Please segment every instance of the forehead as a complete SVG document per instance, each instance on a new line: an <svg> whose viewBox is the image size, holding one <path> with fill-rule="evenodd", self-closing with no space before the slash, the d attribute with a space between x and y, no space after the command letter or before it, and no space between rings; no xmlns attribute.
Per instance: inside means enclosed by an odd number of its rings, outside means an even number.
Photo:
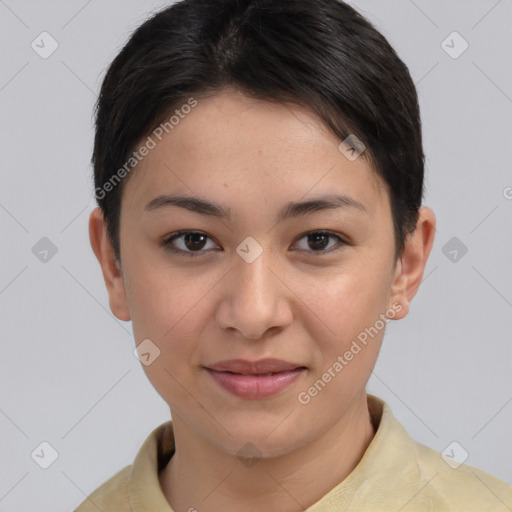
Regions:
<svg viewBox="0 0 512 512"><path fill-rule="evenodd" d="M325 194L335 191L352 196L364 204L371 213L387 200L384 182L373 171L366 158L360 157L351 162L339 149L339 139L331 134L316 115L306 108L293 104L281 104L249 98L239 92L227 90L207 98L197 98L197 105L187 113L175 118L173 126L158 137L151 133L155 145L136 167L128 182L123 196L133 205L144 207L149 200L162 193L176 192L205 197L223 197L232 199L263 201L266 205L270 198L295 200L312 195Z"/></svg>

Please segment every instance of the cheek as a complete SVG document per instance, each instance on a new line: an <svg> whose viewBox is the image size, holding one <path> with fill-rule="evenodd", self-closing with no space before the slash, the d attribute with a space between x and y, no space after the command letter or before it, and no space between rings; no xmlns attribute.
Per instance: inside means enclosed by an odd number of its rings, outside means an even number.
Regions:
<svg viewBox="0 0 512 512"><path fill-rule="evenodd" d="M195 295L200 292L201 284L198 279L187 279L186 274L178 270L163 266L136 252L132 252L124 265L126 269L126 291L133 322L134 330L143 328L150 329L153 335L160 337L193 308Z"/></svg>
<svg viewBox="0 0 512 512"><path fill-rule="evenodd" d="M335 416L347 408L365 387L377 360L387 323L380 315L386 315L386 283L380 283L369 274L355 272L338 276L310 290L309 300L316 317L309 326L311 338L315 340L315 353L311 376L302 390L304 397L311 401L318 413Z"/></svg>
<svg viewBox="0 0 512 512"><path fill-rule="evenodd" d="M185 390L191 388L190 362L194 360L198 342L198 334L200 330L202 298L206 295L209 288L207 280L188 278L176 270L163 272L154 265L139 265L135 274L131 273L127 293L129 297L134 337L137 345L148 338L157 346L158 357L149 365L143 365L143 369L149 381L165 402L174 406L178 403L184 403L190 398Z"/></svg>
<svg viewBox="0 0 512 512"><path fill-rule="evenodd" d="M329 278L304 280L301 292L307 298L306 303L314 315L310 315L311 322L307 328L316 345L315 369L312 382L325 375L326 380L332 379L333 385L327 386L332 390L324 395L326 399L332 393L340 393L345 388L349 395L356 392L368 379L377 359L387 323L381 315L386 315L390 283L382 262L370 261L358 258L356 264L344 266L339 272L330 271ZM331 376L325 374L330 368ZM337 378L331 378L334 372ZM342 361L337 360L341 355Z"/></svg>
<svg viewBox="0 0 512 512"><path fill-rule="evenodd" d="M159 365L167 369L177 376L184 374L187 366L182 362L193 363L197 360L196 353L201 335L208 328L207 324L212 321L212 308L208 298L223 275L217 272L202 272L199 278L197 270L181 270L177 268L162 268L157 265L131 265L132 270L136 268L136 272L131 272L127 290L130 306L134 336L137 343L149 338L160 348Z"/></svg>
<svg viewBox="0 0 512 512"><path fill-rule="evenodd" d="M390 289L390 281L387 275L380 266L359 262L351 266L346 266L338 270L330 269L329 275L312 277L304 280L298 295L305 298L305 302L323 323L330 333L334 336L340 336L344 338L355 333L350 330L363 327L370 322L373 324L380 314L385 312Z"/></svg>

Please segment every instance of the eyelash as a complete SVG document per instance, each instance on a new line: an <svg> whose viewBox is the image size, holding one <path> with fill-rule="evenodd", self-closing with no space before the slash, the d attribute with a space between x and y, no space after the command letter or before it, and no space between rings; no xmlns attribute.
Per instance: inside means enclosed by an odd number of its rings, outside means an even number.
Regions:
<svg viewBox="0 0 512 512"><path fill-rule="evenodd" d="M187 257L196 257L200 256L207 251L202 250L198 251L184 251L173 246L171 242L187 234L193 234L204 235L207 239L212 240L206 233L198 231L181 231L167 237L162 241L162 245L167 250L173 253ZM325 235L338 240L338 245L328 250L311 251L305 251L316 255L323 256L341 249L345 245L349 245L340 236L332 232L323 230L317 231L310 231L300 236L297 241L310 235L316 234Z"/></svg>

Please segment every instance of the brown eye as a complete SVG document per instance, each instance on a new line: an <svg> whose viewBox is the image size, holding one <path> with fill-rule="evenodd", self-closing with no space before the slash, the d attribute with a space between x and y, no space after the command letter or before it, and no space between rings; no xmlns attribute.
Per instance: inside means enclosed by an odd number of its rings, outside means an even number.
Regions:
<svg viewBox="0 0 512 512"><path fill-rule="evenodd" d="M211 239L205 234L201 232L187 231L183 231L172 235L163 240L162 245L168 250L175 253L193 257L202 255L202 253L206 253L207 251L203 249L207 246L207 242Z"/></svg>
<svg viewBox="0 0 512 512"><path fill-rule="evenodd" d="M199 250L203 248L207 237L200 233L189 233L184 236L184 243L187 248L191 250Z"/></svg>
<svg viewBox="0 0 512 512"><path fill-rule="evenodd" d="M329 239L329 235L322 233L316 233L308 235L308 242L313 250L323 250L328 245Z"/></svg>
<svg viewBox="0 0 512 512"><path fill-rule="evenodd" d="M192 257L208 254L212 250L216 250L219 248L206 233L191 231L181 231L170 236L163 240L162 244L165 249L177 254ZM320 255L329 254L337 250L342 246L347 244L341 237L331 232L325 231L316 231L304 234L298 241L306 240L305 247L299 247L299 250ZM216 247L208 247L209 240ZM337 241L334 245L330 244L331 240Z"/></svg>
<svg viewBox="0 0 512 512"><path fill-rule="evenodd" d="M326 250L326 247L330 249L334 246L336 251L339 246L346 245L346 242L339 236L331 232L325 231L317 231L305 234L298 240L306 240L306 247L299 247L299 250L309 252L315 252L321 254L327 254L333 252L332 250ZM330 240L336 239L337 243L329 246Z"/></svg>

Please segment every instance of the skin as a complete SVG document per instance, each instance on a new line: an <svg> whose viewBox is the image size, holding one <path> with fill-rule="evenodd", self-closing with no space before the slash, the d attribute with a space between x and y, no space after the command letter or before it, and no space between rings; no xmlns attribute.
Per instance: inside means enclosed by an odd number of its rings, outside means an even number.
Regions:
<svg viewBox="0 0 512 512"><path fill-rule="evenodd" d="M349 348L353 340L395 305L394 321L404 317L419 286L433 244L436 219L431 209L422 206L416 230L409 236L402 257L395 260L393 227L387 187L362 156L351 162L338 149L339 142L313 113L296 105L284 106L249 98L236 91L225 90L199 103L142 161L130 177L123 192L120 227L121 262L116 262L100 209L90 213L90 242L101 266L113 315L124 321L132 320L136 344L149 337L162 353L150 366L142 366L153 386L171 408L177 452L159 476L163 492L175 512L188 511L192 506L201 511L299 511L315 503L355 468L375 434L367 406L366 384L377 359L385 329L381 330L308 404L300 404L297 394L308 390ZM274 397L258 400L241 399L220 388L203 367L223 360L239 358L255 361L269 356L308 367L298 380ZM364 204L366 212L353 208L330 209L276 222L277 213L288 203L335 193L349 195ZM155 196L177 192L209 200L230 209L231 220L210 217L173 206L145 211L145 207ZM183 250L204 252L195 258L174 254L160 243L170 234L186 229L200 231L209 237L202 245L186 244L183 237L174 244ZM264 252L249 264L235 250L248 235L256 239ZM261 458L248 468L236 454L248 441L257 447ZM327 229L348 243L339 245L336 237L325 239L320 252L305 234Z"/></svg>

